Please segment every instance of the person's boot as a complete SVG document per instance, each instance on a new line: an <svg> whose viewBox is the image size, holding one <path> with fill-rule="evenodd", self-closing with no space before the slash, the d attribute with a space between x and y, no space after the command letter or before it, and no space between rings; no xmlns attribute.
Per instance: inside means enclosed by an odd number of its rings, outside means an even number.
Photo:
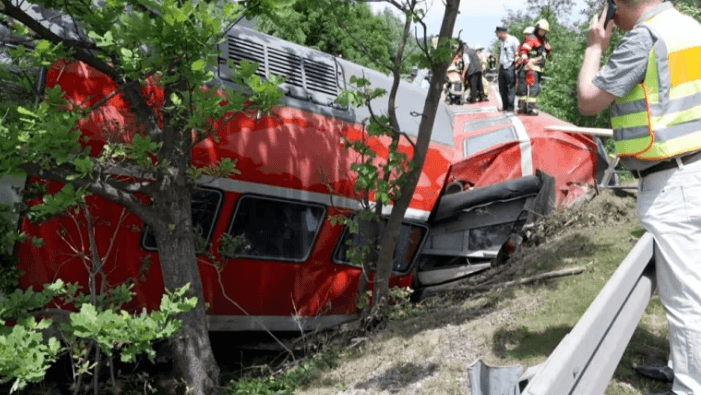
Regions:
<svg viewBox="0 0 701 395"><path fill-rule="evenodd" d="M535 105L532 103L528 103L527 105L526 114L531 115L538 115L538 113L539 113L537 109L535 109Z"/></svg>
<svg viewBox="0 0 701 395"><path fill-rule="evenodd" d="M644 377L649 379L668 383L672 383L674 378L674 374L672 369L667 366L639 366L635 368L635 372Z"/></svg>

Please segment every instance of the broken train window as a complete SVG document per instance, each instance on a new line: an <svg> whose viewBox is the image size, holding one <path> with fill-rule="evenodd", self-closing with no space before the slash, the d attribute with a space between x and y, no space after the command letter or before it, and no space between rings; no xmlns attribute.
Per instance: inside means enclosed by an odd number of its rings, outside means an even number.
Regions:
<svg viewBox="0 0 701 395"><path fill-rule="evenodd" d="M403 222L401 226L399 235L393 256L392 270L397 273L403 274L409 271L421 248L425 239L427 232L427 228L421 225ZM368 243L371 226L370 222L361 222L359 231L356 233L350 233L346 227L338 243L334 252L333 259L334 263L352 264L347 255L349 247L347 241L352 239L352 246L355 247ZM387 220L385 218L380 224L378 239L381 238L385 228ZM377 259L377 252L375 252L373 258Z"/></svg>
<svg viewBox="0 0 701 395"><path fill-rule="evenodd" d="M237 206L229 229L227 233L231 243L228 243L230 247L219 251L226 257L266 259L299 262L305 261L310 254L326 213L326 206L319 204L251 195L245 195L238 199Z"/></svg>
<svg viewBox="0 0 701 395"><path fill-rule="evenodd" d="M217 189L199 186L192 191L191 206L192 222L196 238L196 251L200 253L204 252L209 244L210 240L223 199L223 192ZM142 238L142 247L148 251L157 251L157 245L155 236L149 228L145 226Z"/></svg>

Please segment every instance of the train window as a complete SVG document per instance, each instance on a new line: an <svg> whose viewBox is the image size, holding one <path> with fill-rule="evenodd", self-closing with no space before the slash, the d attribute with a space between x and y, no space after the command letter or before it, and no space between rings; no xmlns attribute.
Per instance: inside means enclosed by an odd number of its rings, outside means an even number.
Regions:
<svg viewBox="0 0 701 395"><path fill-rule="evenodd" d="M213 188L198 187L192 191L192 199L191 206L193 227L196 233L197 252L201 252L205 251L209 243L223 199L223 192ZM145 250L152 251L157 251L157 245L155 235L146 227L142 237L142 246Z"/></svg>
<svg viewBox="0 0 701 395"><path fill-rule="evenodd" d="M427 227L406 222L401 225L400 232L394 252L393 259L393 271L397 273L405 273L410 270L413 262L416 259L427 234ZM334 263L352 264L347 256L348 249L349 247L347 241L351 240L354 247L369 242L369 234L371 230L370 223L365 222L360 225L359 233L349 233L347 227L344 231L334 253L333 259ZM380 223L379 233L380 237L384 231L386 220Z"/></svg>
<svg viewBox="0 0 701 395"><path fill-rule="evenodd" d="M235 240L232 250L223 249L222 254L227 257L242 257L299 262L304 261L308 258L326 213L325 205L248 195L239 198L230 228L227 233Z"/></svg>
<svg viewBox="0 0 701 395"><path fill-rule="evenodd" d="M518 136L514 126L510 126L505 128L501 128L490 132L475 136L463 140L463 157L467 157L473 154L495 145L512 141L518 141Z"/></svg>
<svg viewBox="0 0 701 395"><path fill-rule="evenodd" d="M486 250L498 250L512 233L520 231L523 227L526 221L524 220L518 220L516 221L470 229L469 233L468 248L473 251Z"/></svg>

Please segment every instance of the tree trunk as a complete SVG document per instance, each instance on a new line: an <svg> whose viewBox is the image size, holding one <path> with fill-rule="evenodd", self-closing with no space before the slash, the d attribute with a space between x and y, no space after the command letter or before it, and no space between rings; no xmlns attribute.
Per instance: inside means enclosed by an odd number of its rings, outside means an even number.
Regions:
<svg viewBox="0 0 701 395"><path fill-rule="evenodd" d="M395 202L388 220L383 237L380 244L380 249L374 281L372 317L380 317L382 310L389 300L389 278L391 274L394 249L399 233L401 225L417 184L426 158L438 105L441 97L442 83L445 79L448 62L442 62L432 67L433 77L425 103L412 160L415 164L414 171L408 175L405 183L401 188L400 198ZM441 40L451 38L459 6L460 0L447 0L445 13L440 32Z"/></svg>
<svg viewBox="0 0 701 395"><path fill-rule="evenodd" d="M154 231L158 245L159 257L163 278L164 287L171 290L190 284L187 297L198 297L197 306L192 311L181 314L178 318L182 320L182 328L170 342L176 373L183 378L187 386L188 394L199 395L209 395L218 393L220 372L212 351L206 320L202 287L196 256L195 242L191 221L191 186L184 185L179 187L174 187L163 193L163 199L154 198L154 206L163 221L158 226L154 226Z"/></svg>

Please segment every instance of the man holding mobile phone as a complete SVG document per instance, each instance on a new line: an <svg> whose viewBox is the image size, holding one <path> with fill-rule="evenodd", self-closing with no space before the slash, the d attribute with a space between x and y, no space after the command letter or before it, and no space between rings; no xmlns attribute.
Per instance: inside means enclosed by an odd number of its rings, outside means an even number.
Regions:
<svg viewBox="0 0 701 395"><path fill-rule="evenodd" d="M617 8L611 17L615 25L626 32L605 65L599 70L601 54L609 44L613 24L606 21L609 4L600 15L593 16L587 36L588 42L578 80L579 111L586 115L594 114L610 106L616 153L639 181L638 202L638 218L655 240L655 260L658 290L669 324L670 357L674 375L671 394L684 395L701 394L701 25L692 18L676 11L670 3L659 0L607 0Z"/></svg>

